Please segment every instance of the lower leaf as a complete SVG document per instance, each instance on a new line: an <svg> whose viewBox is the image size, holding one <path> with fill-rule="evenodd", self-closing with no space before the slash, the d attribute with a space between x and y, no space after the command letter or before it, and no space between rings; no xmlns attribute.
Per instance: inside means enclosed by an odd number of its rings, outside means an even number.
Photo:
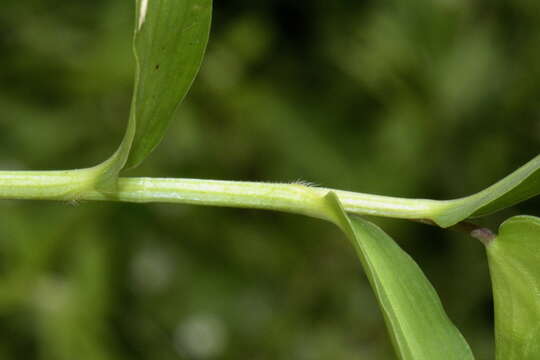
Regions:
<svg viewBox="0 0 540 360"><path fill-rule="evenodd" d="M436 292L415 261L396 244L391 238L375 225L365 220L355 217L348 217L335 194L331 193L325 197L332 219L348 236L355 246L369 280L378 300L396 351L400 359L407 360L465 360L474 358L468 344L446 314Z"/></svg>

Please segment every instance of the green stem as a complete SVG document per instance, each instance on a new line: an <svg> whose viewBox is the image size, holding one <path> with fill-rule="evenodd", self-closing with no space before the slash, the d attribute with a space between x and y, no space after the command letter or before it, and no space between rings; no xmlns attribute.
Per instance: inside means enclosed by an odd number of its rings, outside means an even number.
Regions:
<svg viewBox="0 0 540 360"><path fill-rule="evenodd" d="M443 202L431 200L395 198L314 187L300 184L269 183L184 179L156 178L120 178L116 187L107 192L95 190L95 178L102 172L99 167L86 169L63 171L0 171L0 199L20 199L78 201L83 200L176 203L200 205L263 209L295 213L320 218L326 218L326 211L321 205L320 199L330 191L335 191L347 212L355 214L412 219L429 218L440 209Z"/></svg>

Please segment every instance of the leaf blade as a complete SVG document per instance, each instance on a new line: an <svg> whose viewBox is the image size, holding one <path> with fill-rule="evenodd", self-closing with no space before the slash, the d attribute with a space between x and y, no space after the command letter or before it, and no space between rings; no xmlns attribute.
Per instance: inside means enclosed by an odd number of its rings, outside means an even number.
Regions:
<svg viewBox="0 0 540 360"><path fill-rule="evenodd" d="M177 107L187 94L200 68L209 37L212 9L212 0L135 0L136 5L133 50L135 58L135 81L130 114L126 131L119 147L111 157L93 168L97 174L93 187L103 193L114 194L120 172L125 169L136 167L149 155L162 139Z"/></svg>
<svg viewBox="0 0 540 360"><path fill-rule="evenodd" d="M135 130L131 135L131 144L126 164L126 168L138 166L160 142L173 116L177 106L186 96L200 68L208 41L211 22L212 0L137 0L136 29L134 35L134 52L137 64L135 87L130 118L130 123Z"/></svg>
<svg viewBox="0 0 540 360"><path fill-rule="evenodd" d="M454 200L444 201L440 210L430 218L441 227L448 227L466 219L485 216L511 206L540 194L540 154L506 177L484 190L470 196Z"/></svg>
<svg viewBox="0 0 540 360"><path fill-rule="evenodd" d="M344 211L335 193L329 193L325 198L330 218L346 233L356 249L378 300L397 354L403 360L442 359L457 359L461 360L474 358L468 345L460 333L447 316L436 292L414 260L399 247L393 240L374 224L359 218L349 218Z"/></svg>
<svg viewBox="0 0 540 360"><path fill-rule="evenodd" d="M531 360L540 358L540 305L540 218L528 216L517 216L505 221L500 227L499 236L486 246L494 296L495 312L496 358L502 360Z"/></svg>

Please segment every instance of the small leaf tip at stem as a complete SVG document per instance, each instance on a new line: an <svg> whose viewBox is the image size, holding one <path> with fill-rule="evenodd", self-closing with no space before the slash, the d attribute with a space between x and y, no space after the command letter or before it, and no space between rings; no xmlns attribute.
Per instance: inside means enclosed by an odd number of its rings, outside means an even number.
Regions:
<svg viewBox="0 0 540 360"><path fill-rule="evenodd" d="M463 221L449 228L466 234L467 234L483 243L485 246L489 246L495 239L496 235L491 229L469 222Z"/></svg>
<svg viewBox="0 0 540 360"><path fill-rule="evenodd" d="M489 246L496 238L496 234L490 229L471 222L466 221L462 221L452 226L447 228L447 229L462 233L470 236L482 242L485 246ZM439 226L432 221L427 219L417 219L414 221L430 225Z"/></svg>
<svg viewBox="0 0 540 360"><path fill-rule="evenodd" d="M474 238L478 239L479 240L486 246L488 246L495 240L496 236L490 229L486 228L479 228L470 232L470 235Z"/></svg>

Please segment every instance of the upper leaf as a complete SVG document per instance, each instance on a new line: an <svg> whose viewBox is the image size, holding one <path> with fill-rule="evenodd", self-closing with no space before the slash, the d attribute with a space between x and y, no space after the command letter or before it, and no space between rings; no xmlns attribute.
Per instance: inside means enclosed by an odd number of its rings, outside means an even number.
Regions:
<svg viewBox="0 0 540 360"><path fill-rule="evenodd" d="M442 227L448 227L468 218L484 216L508 207L539 194L540 194L540 154L526 164L514 172L498 182L484 190L476 194L463 198L454 200L444 201L439 209L430 219Z"/></svg>
<svg viewBox="0 0 540 360"><path fill-rule="evenodd" d="M136 167L155 147L161 140L177 106L186 95L200 67L208 40L211 22L212 0L137 0L136 25L134 36L134 52L136 60L136 78L130 120L132 131L128 133L126 141L131 143L126 167Z"/></svg>
<svg viewBox="0 0 540 360"><path fill-rule="evenodd" d="M201 64L208 40L211 22L212 0L136 0L136 17L133 44L136 68L134 89L128 126L123 140L117 151L108 159L91 170L98 172L94 187L105 193L116 186L117 179L122 169L136 166L143 161L161 140L178 104L182 101L190 88Z"/></svg>
<svg viewBox="0 0 540 360"><path fill-rule="evenodd" d="M487 245L487 249L494 296L496 339L496 359L501 360L536 360L540 358L540 218L527 216L517 216L508 220L501 225L499 234L496 239Z"/></svg>
<svg viewBox="0 0 540 360"><path fill-rule="evenodd" d="M136 18L133 45L136 67L135 82L129 121L124 138L119 148L110 158L94 168L98 172L95 187L105 193L116 186L117 179L122 169L136 166L143 161L161 140L178 104L182 101L190 88L201 64L208 40L211 21L212 0L136 0Z"/></svg>
<svg viewBox="0 0 540 360"><path fill-rule="evenodd" d="M329 193L325 198L330 216L336 224L340 226L354 244L366 273L380 305L397 354L403 360L466 360L474 358L468 345L460 333L447 316L434 289L414 260L406 253L386 234L374 224L356 217L347 217L335 193Z"/></svg>

